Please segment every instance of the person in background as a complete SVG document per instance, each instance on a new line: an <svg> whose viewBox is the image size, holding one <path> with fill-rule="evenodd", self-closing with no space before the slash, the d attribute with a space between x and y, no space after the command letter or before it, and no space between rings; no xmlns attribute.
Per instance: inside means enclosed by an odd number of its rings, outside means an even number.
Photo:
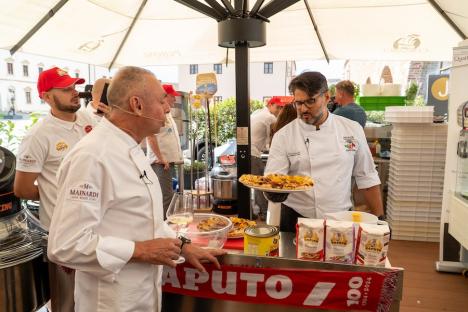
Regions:
<svg viewBox="0 0 468 312"><path fill-rule="evenodd" d="M343 117L328 112L327 105L329 98L327 79L319 72L306 72L292 79L288 89L294 96L294 105L300 118L291 122L275 133L270 149L265 174L280 174L310 176L315 182L313 188L309 191L287 194L265 193L268 199L274 202L282 202L280 227L281 231L295 232L297 217L318 218L324 218L326 213L330 213L349 210L353 208L351 197L351 182L354 177L360 192L364 197L373 214L379 217L383 216L383 209L380 191L380 181L367 142L363 129L358 123Z"/></svg>
<svg viewBox="0 0 468 312"><path fill-rule="evenodd" d="M16 172L14 184L14 191L16 196L23 199L40 200L39 213L40 222L44 228L49 229L51 219L55 209L57 193L57 183L56 174L63 159L78 142L82 138L93 129L95 122L84 111L80 110L80 105L78 93L75 89L75 84L83 84L85 80L81 78L72 78L62 69L55 67L40 73L37 84L39 96L50 106L50 112L46 117L35 124L27 133L21 143L18 150ZM49 263L49 270L52 308L53 312L73 311L74 273L59 267L53 263Z"/></svg>
<svg viewBox="0 0 468 312"><path fill-rule="evenodd" d="M164 218L172 199L173 195L172 179L175 174L175 165L183 163L183 158L178 130L175 122L171 114L171 110L175 105L176 97L181 95L175 90L172 85L164 84L162 86L167 95L166 100L165 115L166 121L164 127L162 127L159 133L151 136L147 137L147 156L150 161L152 168L158 177L163 196Z"/></svg>
<svg viewBox="0 0 468 312"><path fill-rule="evenodd" d="M161 284L162 264L174 268L181 255L193 266L201 272L206 271L200 261L206 260L213 263L219 269L219 263L215 256L226 253L218 249L204 249L191 244L189 239L182 237L176 238L176 234L163 220L162 195L157 178L139 144L146 137L158 132L165 123L164 109L166 93L152 72L139 67L123 67L114 76L108 91L109 104L112 108L111 112L103 118L91 134L79 142L63 161L58 173L58 191L56 211L53 216L49 232L48 255L54 262L76 269L75 298L75 312L156 311L161 311Z"/></svg>
<svg viewBox="0 0 468 312"><path fill-rule="evenodd" d="M331 96L330 99L329 103L327 105L328 109L332 114L339 106L336 101L335 98L335 96Z"/></svg>
<svg viewBox="0 0 468 312"><path fill-rule="evenodd" d="M96 80L94 84L91 92L92 96L92 101L90 101L86 107L86 111L97 123L101 120L103 115L109 113L110 107L106 104L101 102L103 95L104 88L106 84L109 85L111 80L107 78L101 78Z"/></svg>
<svg viewBox="0 0 468 312"><path fill-rule="evenodd" d="M283 107L283 108L279 114L275 123L272 124L271 131L271 138L273 137L276 132L277 132L286 125L290 123L292 121L298 118L297 111L294 106L293 104L288 104Z"/></svg>
<svg viewBox="0 0 468 312"><path fill-rule="evenodd" d="M275 123L277 117L286 103L282 103L279 97L273 96L268 102L266 107L255 111L251 114L250 119L251 134L250 138L251 142L251 173L257 175L263 175L265 166L264 162L261 159L262 152L267 150L271 137L270 133L271 129L271 125ZM259 217L262 221L266 219L267 209L268 203L261 191L255 191L255 205L257 205L259 209Z"/></svg>
<svg viewBox="0 0 468 312"><path fill-rule="evenodd" d="M366 123L367 117L365 112L363 108L355 103L354 98L355 88L353 83L347 79L336 84L336 91L335 100L339 107L332 112L336 115L342 116L357 122L364 128Z"/></svg>

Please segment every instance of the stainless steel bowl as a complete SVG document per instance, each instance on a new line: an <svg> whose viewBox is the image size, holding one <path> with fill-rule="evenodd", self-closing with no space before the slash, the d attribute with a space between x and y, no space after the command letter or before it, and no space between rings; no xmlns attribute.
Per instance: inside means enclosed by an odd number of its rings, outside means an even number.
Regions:
<svg viewBox="0 0 468 312"><path fill-rule="evenodd" d="M235 178L224 178L212 177L213 188L213 196L215 199L224 200L235 200L237 196L237 182Z"/></svg>
<svg viewBox="0 0 468 312"><path fill-rule="evenodd" d="M41 307L45 305L50 298L48 280L48 268L47 264L43 259L42 252L33 258L21 263L16 264L8 267L0 267L0 311L5 312L31 312L36 311Z"/></svg>
<svg viewBox="0 0 468 312"><path fill-rule="evenodd" d="M49 292L48 265L43 259L46 232L40 225L38 220L26 209L22 209L17 213L0 218L0 311L5 312L31 312L36 311L46 303L50 297Z"/></svg>

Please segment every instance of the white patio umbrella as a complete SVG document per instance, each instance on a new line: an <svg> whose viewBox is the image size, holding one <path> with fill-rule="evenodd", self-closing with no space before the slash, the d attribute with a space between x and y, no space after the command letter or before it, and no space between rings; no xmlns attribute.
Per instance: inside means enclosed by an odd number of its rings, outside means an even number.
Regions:
<svg viewBox="0 0 468 312"><path fill-rule="evenodd" d="M47 0L0 0L0 48L9 49L13 53L19 50L26 52L78 61L108 67L123 65L151 65L200 63L219 63L226 56L225 49L218 47L218 28L215 20L222 21L219 25L224 27L223 46L236 42L236 114L237 140L237 172L239 176L250 171L250 155L248 102L248 61L264 61L322 59L415 60L451 60L452 48L462 39L466 39L468 7L467 1L445 0L331 0L255 0L248 6L249 0L234 0L235 11L228 0ZM227 25L232 22L238 25L259 24L264 17L269 19L265 46L250 49L250 56L247 42L265 42L264 37L258 36L259 41L251 40L247 31L232 37L226 36L230 29ZM250 212L249 189L239 185L237 197L240 209L239 216L248 217ZM254 28L259 34L263 34L263 23L260 28ZM226 20L226 8L233 19ZM259 15L252 14L260 7ZM252 15L253 21L245 17ZM204 11L209 17L197 11Z"/></svg>
<svg viewBox="0 0 468 312"><path fill-rule="evenodd" d="M199 63L217 63L226 58L226 49L218 47L217 24L215 20L171 0L0 0L0 48L7 49L19 48L19 51L73 60L102 66L137 65L161 65ZM330 59L404 60L450 60L453 47L468 34L468 1L441 0L307 0L323 42L323 50L312 24L304 1L300 1L283 11L271 17L268 25L266 46L250 50L250 61L325 59L324 49ZM439 14L438 8L448 19ZM256 1L250 0L251 8Z"/></svg>

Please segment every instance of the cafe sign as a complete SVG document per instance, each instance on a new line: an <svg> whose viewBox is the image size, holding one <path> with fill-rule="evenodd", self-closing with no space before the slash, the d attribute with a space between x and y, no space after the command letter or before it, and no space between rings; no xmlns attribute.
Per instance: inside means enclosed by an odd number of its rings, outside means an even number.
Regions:
<svg viewBox="0 0 468 312"><path fill-rule="evenodd" d="M195 297L208 298L219 300L229 300L250 303L270 304L308 308L323 309L367 311L389 311L391 305L396 292L397 271L373 272L339 271L300 269L256 268L241 266L223 265L220 271L212 265L205 265L207 272L200 272L191 266L184 264L174 268L164 267L162 284L164 292L173 293Z"/></svg>

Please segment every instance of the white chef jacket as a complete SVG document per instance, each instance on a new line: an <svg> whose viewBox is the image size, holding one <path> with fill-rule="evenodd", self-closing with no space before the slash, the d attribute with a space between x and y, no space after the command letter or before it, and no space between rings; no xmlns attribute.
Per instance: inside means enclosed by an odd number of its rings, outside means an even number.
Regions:
<svg viewBox="0 0 468 312"><path fill-rule="evenodd" d="M165 126L161 128L159 133L155 135L161 153L165 160L168 162L182 163L183 161L179 134L178 131L177 126L170 112L165 115L166 119ZM158 159L154 152L151 148L151 144L147 144L147 155L150 162L151 163L155 162Z"/></svg>
<svg viewBox="0 0 468 312"><path fill-rule="evenodd" d="M28 132L21 143L18 151L16 169L23 172L39 173L37 181L40 198L39 216L42 225L47 228L49 227L52 214L55 206L57 185L56 184L56 176L59 166L63 159L77 142L87 133L91 131L95 123L83 110L79 110L76 114L76 120L73 122L64 121L55 117L50 113L34 125Z"/></svg>
<svg viewBox="0 0 468 312"><path fill-rule="evenodd" d="M158 179L137 142L125 132L118 128L104 117L93 132L77 144L73 150L64 160L58 172L58 181L59 185L56 210L53 216L49 234L48 253L50 259L62 265L76 269L75 282L75 312L104 311L114 312L125 311L159 311L161 304L161 282L162 266L143 263L129 262L134 250L134 242L164 237L175 237L175 233L163 222L163 212L162 197Z"/></svg>
<svg viewBox="0 0 468 312"><path fill-rule="evenodd" d="M351 196L351 178L354 177L359 189L367 188L381 184L371 155L363 129L358 123L343 117L330 114L317 132L315 126L307 124L300 119L296 119L281 129L274 135L266 167L265 174L276 173L292 175L311 176L316 183L311 191L290 193L287 199L284 203L305 217L316 218L323 218L325 213L344 211L352 207Z"/></svg>
<svg viewBox="0 0 468 312"><path fill-rule="evenodd" d="M90 116L90 118L94 120L96 124L100 122L102 118L102 115L98 115L97 113L97 109L94 108L92 104L92 102L89 102L85 109L86 113Z"/></svg>
<svg viewBox="0 0 468 312"><path fill-rule="evenodd" d="M267 107L262 108L253 112L250 118L251 130L251 155L260 158L263 150L265 150L270 139L271 125L276 122L276 117L269 111Z"/></svg>

